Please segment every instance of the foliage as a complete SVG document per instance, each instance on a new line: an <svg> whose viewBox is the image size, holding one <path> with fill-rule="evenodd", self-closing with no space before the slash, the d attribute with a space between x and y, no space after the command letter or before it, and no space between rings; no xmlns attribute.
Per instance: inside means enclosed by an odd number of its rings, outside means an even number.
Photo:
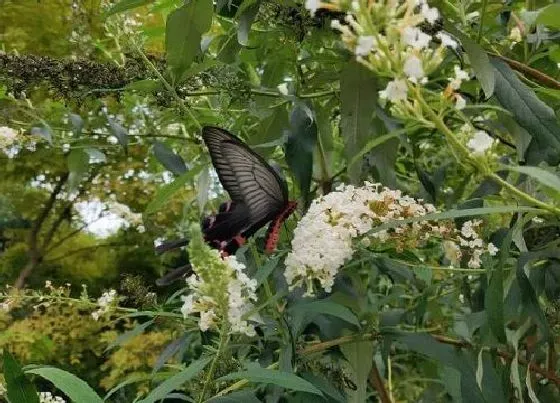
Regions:
<svg viewBox="0 0 560 403"><path fill-rule="evenodd" d="M2 337L3 363L26 385L27 391L14 391L15 380L5 378L11 401L32 389L24 379L71 399L110 389L108 401L157 401L166 397L199 401L505 401L559 401L560 380L558 372L560 269L560 122L560 41L556 3L543 2L407 1L132 0L77 2L6 1L0 22L0 168L0 280L16 285L0 293ZM225 200L199 135L203 125L226 127L284 170L292 197L299 199L299 215L288 220L275 256L262 255L262 230L233 256L224 259L205 245L196 226L201 216ZM194 271L184 288L154 290L151 283L168 268L187 264L185 250L156 258L152 242L187 234L191 240L188 250ZM112 234L94 235L83 212L96 206L123 226ZM97 300L48 287L47 297L36 290L48 280L87 284ZM20 366L19 362L55 365L70 372ZM60 24L41 24L47 17ZM69 374L75 371L89 386ZM122 274L121 292L114 291Z"/></svg>

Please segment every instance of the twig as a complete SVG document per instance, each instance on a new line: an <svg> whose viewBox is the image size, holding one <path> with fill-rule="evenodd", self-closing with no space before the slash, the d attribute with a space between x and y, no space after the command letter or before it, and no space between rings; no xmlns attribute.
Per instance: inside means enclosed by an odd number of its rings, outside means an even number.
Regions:
<svg viewBox="0 0 560 403"><path fill-rule="evenodd" d="M390 403L392 402L390 398L386 388L383 380L375 363L373 361L371 370L369 376L369 383L374 387L378 394L379 400L383 403Z"/></svg>
<svg viewBox="0 0 560 403"><path fill-rule="evenodd" d="M507 63L511 67L515 70L532 77L537 81L543 84L553 88L560 89L560 82L536 69L528 66L520 62L500 55L495 53L491 53L489 54L500 59Z"/></svg>

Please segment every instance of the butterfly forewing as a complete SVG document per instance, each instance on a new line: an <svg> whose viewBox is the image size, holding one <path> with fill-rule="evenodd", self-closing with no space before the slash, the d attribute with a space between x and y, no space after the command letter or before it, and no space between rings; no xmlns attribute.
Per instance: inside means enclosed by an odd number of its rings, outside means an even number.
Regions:
<svg viewBox="0 0 560 403"><path fill-rule="evenodd" d="M206 126L203 130L203 138L209 149L213 163L222 184L234 202L245 204L248 208L250 217L250 226L262 222L262 225L276 216L284 207L288 201L287 187L285 183L267 162L236 137L222 129Z"/></svg>

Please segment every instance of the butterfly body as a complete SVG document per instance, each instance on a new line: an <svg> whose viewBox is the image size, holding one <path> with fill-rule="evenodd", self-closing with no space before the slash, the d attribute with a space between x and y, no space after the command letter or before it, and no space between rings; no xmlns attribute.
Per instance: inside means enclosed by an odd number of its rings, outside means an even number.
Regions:
<svg viewBox="0 0 560 403"><path fill-rule="evenodd" d="M207 126L203 128L202 137L209 150L212 162L221 183L231 199L221 204L217 213L203 218L201 225L205 241L212 247L219 250L223 257L234 254L244 243L262 227L270 222L265 239L265 252L270 253L274 251L278 242L281 225L297 207L297 202L289 201L287 185L275 169L237 137L222 128ZM166 285L192 271L192 267L186 265L170 272L157 282L158 285ZM187 245L187 239L166 243L174 247L160 246L160 252Z"/></svg>

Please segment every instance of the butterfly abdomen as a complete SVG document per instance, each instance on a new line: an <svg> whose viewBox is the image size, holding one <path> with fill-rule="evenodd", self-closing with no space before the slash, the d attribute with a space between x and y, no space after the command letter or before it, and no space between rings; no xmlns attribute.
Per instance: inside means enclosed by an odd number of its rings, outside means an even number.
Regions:
<svg viewBox="0 0 560 403"><path fill-rule="evenodd" d="M282 224L297 207L297 202L291 200L286 206L274 220L270 223L265 239L265 253L272 253L275 249L279 240L280 229Z"/></svg>

